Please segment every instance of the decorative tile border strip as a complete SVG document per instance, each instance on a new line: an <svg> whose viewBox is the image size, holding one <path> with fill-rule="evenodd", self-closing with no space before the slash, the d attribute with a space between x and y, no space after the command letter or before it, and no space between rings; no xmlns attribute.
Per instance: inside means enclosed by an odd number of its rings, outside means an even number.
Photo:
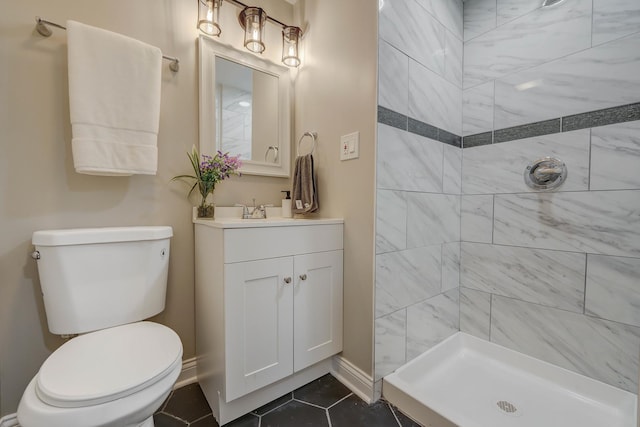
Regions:
<svg viewBox="0 0 640 427"><path fill-rule="evenodd" d="M567 116L559 118L512 127L463 137L463 148L468 148L517 140L532 137L602 126L632 121L640 120L640 103L631 104L615 107Z"/></svg>
<svg viewBox="0 0 640 427"><path fill-rule="evenodd" d="M422 136L450 145L460 148L462 148L462 137L410 117L379 105L378 106L378 123L384 124Z"/></svg>
<svg viewBox="0 0 640 427"><path fill-rule="evenodd" d="M492 144L493 138L493 133L492 131L484 133L476 134L464 137L463 138L463 147L468 148L485 145Z"/></svg>
<svg viewBox="0 0 640 427"><path fill-rule="evenodd" d="M408 118L407 116L386 108L384 107L378 106L378 122L384 124L407 131L408 127L408 123L407 125Z"/></svg>
<svg viewBox="0 0 640 427"><path fill-rule="evenodd" d="M552 134L561 132L561 119L559 118L545 121L532 123L503 129L495 130L493 134L493 142L496 143L504 142L531 137Z"/></svg>
<svg viewBox="0 0 640 427"><path fill-rule="evenodd" d="M468 148L517 140L527 138L607 125L640 120L640 103L626 105L583 113L537 122L461 137L421 121L412 118L379 105L378 110L378 122L460 148Z"/></svg>
<svg viewBox="0 0 640 427"><path fill-rule="evenodd" d="M416 120L412 118L408 118L408 131L415 134L435 140L438 138L438 133L439 129L426 123Z"/></svg>
<svg viewBox="0 0 640 427"><path fill-rule="evenodd" d="M640 120L640 103L636 103L619 107L610 108L569 116L563 117L562 124L562 132L592 127L596 127L626 122L631 121Z"/></svg>

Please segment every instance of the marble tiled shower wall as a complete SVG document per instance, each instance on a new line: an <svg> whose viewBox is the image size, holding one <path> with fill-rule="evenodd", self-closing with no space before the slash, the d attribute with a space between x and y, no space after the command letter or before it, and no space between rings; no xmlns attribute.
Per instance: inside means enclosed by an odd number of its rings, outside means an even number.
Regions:
<svg viewBox="0 0 640 427"><path fill-rule="evenodd" d="M463 149L461 217L460 329L480 337L630 391L637 392L640 335L640 120L608 125L527 138L517 136L509 141ZM473 135L570 115L640 102L640 0L567 0L551 8L542 9L538 0L466 0L464 11L464 46L463 135ZM523 182L523 173L527 163L545 156L559 157L568 165L568 179L558 191L544 193L531 191Z"/></svg>
<svg viewBox="0 0 640 427"><path fill-rule="evenodd" d="M542 0L467 0L464 5L464 47L463 136L471 135L591 111L638 102L640 47L640 2L635 0L567 0L552 7L540 8Z"/></svg>
<svg viewBox="0 0 640 427"><path fill-rule="evenodd" d="M456 331L461 330L636 393L640 339L640 32L640 2L635 0L568 0L543 10L539 0L467 0L463 3L456 0L383 0L379 23L379 111L377 173L375 373L376 381ZM527 163L545 156L559 157L566 163L570 175L559 191L544 193L531 191L522 180ZM465 137L463 150L456 147L457 134Z"/></svg>
<svg viewBox="0 0 640 427"><path fill-rule="evenodd" d="M377 170L375 376L376 381L459 330L460 187L462 150L455 143L451 145L409 131L406 124L427 124L425 132L456 137L462 134L462 63L463 39L462 0L384 0L381 4L379 26L379 105L393 112L405 126L395 127L378 123Z"/></svg>

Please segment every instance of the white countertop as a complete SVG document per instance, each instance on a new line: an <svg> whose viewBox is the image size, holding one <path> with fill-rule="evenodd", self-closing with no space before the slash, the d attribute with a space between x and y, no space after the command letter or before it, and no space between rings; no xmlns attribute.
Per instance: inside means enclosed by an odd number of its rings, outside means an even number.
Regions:
<svg viewBox="0 0 640 427"><path fill-rule="evenodd" d="M273 227L301 226L314 225L339 224L344 224L343 218L286 218L281 216L281 207L266 207L267 218L261 219L241 219L242 207L229 207L225 206L221 207L215 206L215 219L202 219L196 217L197 208L193 208L192 219L194 224L199 224L216 228L250 228Z"/></svg>
<svg viewBox="0 0 640 427"><path fill-rule="evenodd" d="M307 219L272 217L273 218L257 219L225 218L212 219L194 219L194 224L203 225L216 228L250 228L273 227L303 226L316 225L344 224L343 218L327 218Z"/></svg>

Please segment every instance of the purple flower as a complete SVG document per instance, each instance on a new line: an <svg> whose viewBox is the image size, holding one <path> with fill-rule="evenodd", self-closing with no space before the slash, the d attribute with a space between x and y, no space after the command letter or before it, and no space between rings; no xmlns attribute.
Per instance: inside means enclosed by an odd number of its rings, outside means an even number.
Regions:
<svg viewBox="0 0 640 427"><path fill-rule="evenodd" d="M218 150L214 156L204 155L200 155L195 145L188 155L191 162L195 175L180 175L172 179L190 179L195 181L191 191L197 187L202 197L201 207L205 205L207 196L213 192L217 183L234 175L240 176L239 168L241 167L242 163L238 156L230 156L229 153L223 153Z"/></svg>

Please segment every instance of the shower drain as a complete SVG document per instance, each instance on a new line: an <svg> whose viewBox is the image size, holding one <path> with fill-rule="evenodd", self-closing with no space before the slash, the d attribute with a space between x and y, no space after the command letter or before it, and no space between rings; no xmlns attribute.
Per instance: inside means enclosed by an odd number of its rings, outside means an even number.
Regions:
<svg viewBox="0 0 640 427"><path fill-rule="evenodd" d="M504 413L505 414L513 416L519 416L520 414L517 407L512 403L508 401L504 400L501 400L496 402L496 404L500 411Z"/></svg>

